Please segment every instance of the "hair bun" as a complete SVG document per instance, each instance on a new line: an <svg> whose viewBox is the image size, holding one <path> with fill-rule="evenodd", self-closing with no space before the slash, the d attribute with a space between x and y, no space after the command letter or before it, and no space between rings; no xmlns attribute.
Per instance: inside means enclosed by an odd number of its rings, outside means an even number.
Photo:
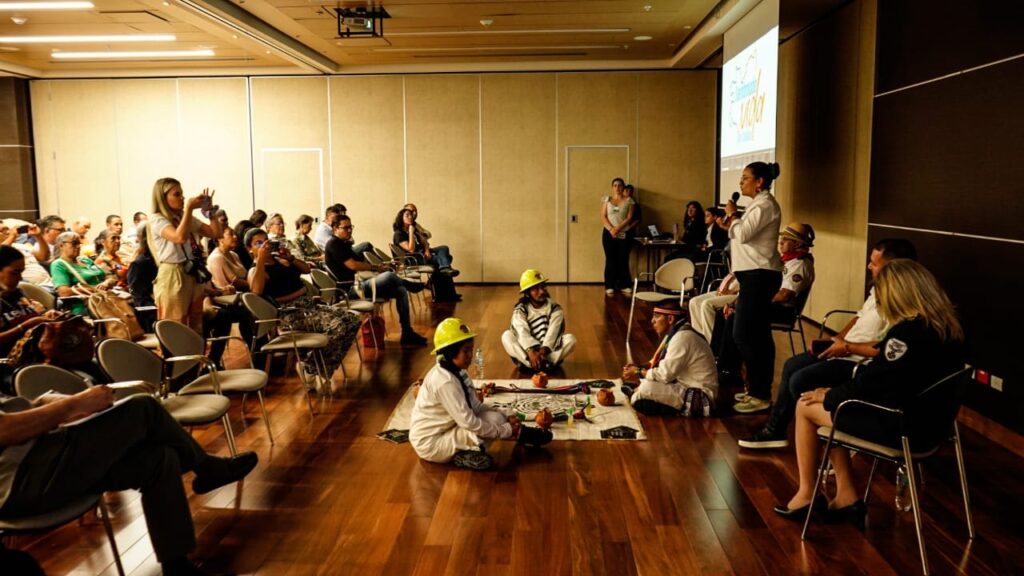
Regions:
<svg viewBox="0 0 1024 576"><path fill-rule="evenodd" d="M780 165L776 162L774 162L769 164L769 166L773 179L777 179L781 173Z"/></svg>

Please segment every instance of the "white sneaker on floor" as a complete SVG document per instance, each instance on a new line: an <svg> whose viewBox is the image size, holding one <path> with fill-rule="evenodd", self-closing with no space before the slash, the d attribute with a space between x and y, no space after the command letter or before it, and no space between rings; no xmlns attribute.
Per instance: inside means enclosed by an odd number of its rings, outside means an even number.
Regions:
<svg viewBox="0 0 1024 576"><path fill-rule="evenodd" d="M623 288L621 291L622 294L628 297L632 295L633 291L631 288Z"/></svg>
<svg viewBox="0 0 1024 576"><path fill-rule="evenodd" d="M750 397L748 393L745 390L744 392L736 393L734 397L735 402L740 403L746 402Z"/></svg>
<svg viewBox="0 0 1024 576"><path fill-rule="evenodd" d="M614 295L615 291L615 290L609 288L605 290L605 294L608 296L610 296Z"/></svg>
<svg viewBox="0 0 1024 576"><path fill-rule="evenodd" d="M759 412L767 410L771 408L771 402L766 400L762 400L752 396L749 396L747 400L734 405L734 410L739 413L747 414Z"/></svg>

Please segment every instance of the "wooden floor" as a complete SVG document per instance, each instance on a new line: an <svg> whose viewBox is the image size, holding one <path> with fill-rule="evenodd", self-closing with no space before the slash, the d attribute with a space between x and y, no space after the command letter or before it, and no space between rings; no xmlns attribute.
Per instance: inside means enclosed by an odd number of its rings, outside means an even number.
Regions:
<svg viewBox="0 0 1024 576"><path fill-rule="evenodd" d="M245 483L191 499L199 541L197 553L210 567L248 574L519 575L574 574L914 574L920 572L912 515L893 511L893 468L883 465L872 489L867 532L848 526L814 525L808 542L800 542L799 526L772 514L773 504L784 502L795 490L795 460L791 451L740 452L735 440L758 428L764 416L727 416L719 419L643 418L650 439L645 442L559 442L542 451L522 451L505 442L494 445L497 470L481 474L420 462L408 445L394 445L375 438L410 381L426 372L434 360L425 349L402 349L391 341L387 349L361 366L354 350L347 358L348 383L338 375L339 394L317 402L318 416L311 418L294 372L283 378L284 361L276 362L267 400L277 446L270 447L255 401L247 407L244 423L233 407L240 448L257 450L262 461ZM978 539L968 545L952 450L927 463L923 507L933 574L1024 575L1023 460L968 429L963 435ZM600 286L555 287L551 293L567 310L568 328L580 338L577 351L564 368L567 377L613 377L621 367L628 301L621 296L606 299ZM93 519L18 544L41 561L47 574L115 574L101 525ZM514 287L459 286L465 297L454 312L481 334L489 377L511 377L512 368L499 343L515 296ZM118 543L129 574L158 574L136 492L109 495ZM646 311L639 311L632 348L639 359L654 351ZM220 426L194 432L206 449L224 455L226 447ZM418 308L416 324L426 335L452 308ZM779 336L778 366L789 356L789 343ZM397 338L397 322L389 317L390 340ZM863 480L868 462L855 461Z"/></svg>

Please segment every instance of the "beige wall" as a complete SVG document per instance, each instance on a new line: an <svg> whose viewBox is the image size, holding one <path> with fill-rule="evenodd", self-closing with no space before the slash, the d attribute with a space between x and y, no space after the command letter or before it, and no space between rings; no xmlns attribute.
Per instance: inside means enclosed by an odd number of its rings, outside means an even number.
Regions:
<svg viewBox="0 0 1024 576"><path fill-rule="evenodd" d="M418 204L422 222L435 233L435 243L449 244L466 281L515 281L525 267L539 267L556 280L564 280L567 268L566 149L575 146L628 146L629 174L622 175L638 186L646 220L668 230L679 219L686 200L710 201L715 165L716 75L715 71L492 74L285 78L246 78L34 81L31 86L41 213L90 216L98 224L109 212L149 211L152 181L168 174L182 180L187 195L211 186L233 222L248 216L255 206L283 213L289 224L301 211L320 217L324 206L339 201L347 205L356 225L356 237L386 248L395 212L408 200ZM596 211L608 189L595 189L592 197ZM592 232L599 246L600 227Z"/></svg>
<svg viewBox="0 0 1024 576"><path fill-rule="evenodd" d="M874 70L875 0L858 0L845 6L826 19L782 45L780 51L778 158L783 173L776 185L776 195L782 208L785 221L800 221L812 224L817 234L815 253L816 280L804 315L820 321L830 309L858 309L863 301L866 276L867 209L868 195L872 98Z"/></svg>

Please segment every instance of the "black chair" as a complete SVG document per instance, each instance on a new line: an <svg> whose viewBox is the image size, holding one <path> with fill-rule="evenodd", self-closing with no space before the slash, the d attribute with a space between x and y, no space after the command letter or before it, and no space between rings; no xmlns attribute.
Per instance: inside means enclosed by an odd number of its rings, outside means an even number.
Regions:
<svg viewBox="0 0 1024 576"><path fill-rule="evenodd" d="M788 333L792 355L796 355L793 333L800 333L803 351L807 352L806 338L804 332L802 320L802 313L810 294L811 290L807 289L795 297L792 302L781 305L774 304L773 307L781 308L782 312L781 317L774 317L771 326L772 330L784 332Z"/></svg>
<svg viewBox="0 0 1024 576"><path fill-rule="evenodd" d="M873 457L873 461L864 496L866 502L879 459L905 466L907 472L915 526L923 572L927 576L929 571L921 520L920 505L914 465L919 461L935 455L946 442L952 441L955 449L969 538L974 540L975 532L970 509L969 496L962 448L956 419L960 408L963 392L974 368L967 367L940 380L922 391L906 409L891 408L856 399L846 400L839 405L835 413L832 427L818 427L817 434L825 443L817 478L811 499L812 509L829 461L829 452L835 445ZM858 406L865 410L880 412L898 420L901 433L900 437L902 448L893 448L836 430L850 406ZM934 437L928 437L916 425L918 418L941 422L943 433ZM808 510L801 537L806 538L812 510Z"/></svg>

